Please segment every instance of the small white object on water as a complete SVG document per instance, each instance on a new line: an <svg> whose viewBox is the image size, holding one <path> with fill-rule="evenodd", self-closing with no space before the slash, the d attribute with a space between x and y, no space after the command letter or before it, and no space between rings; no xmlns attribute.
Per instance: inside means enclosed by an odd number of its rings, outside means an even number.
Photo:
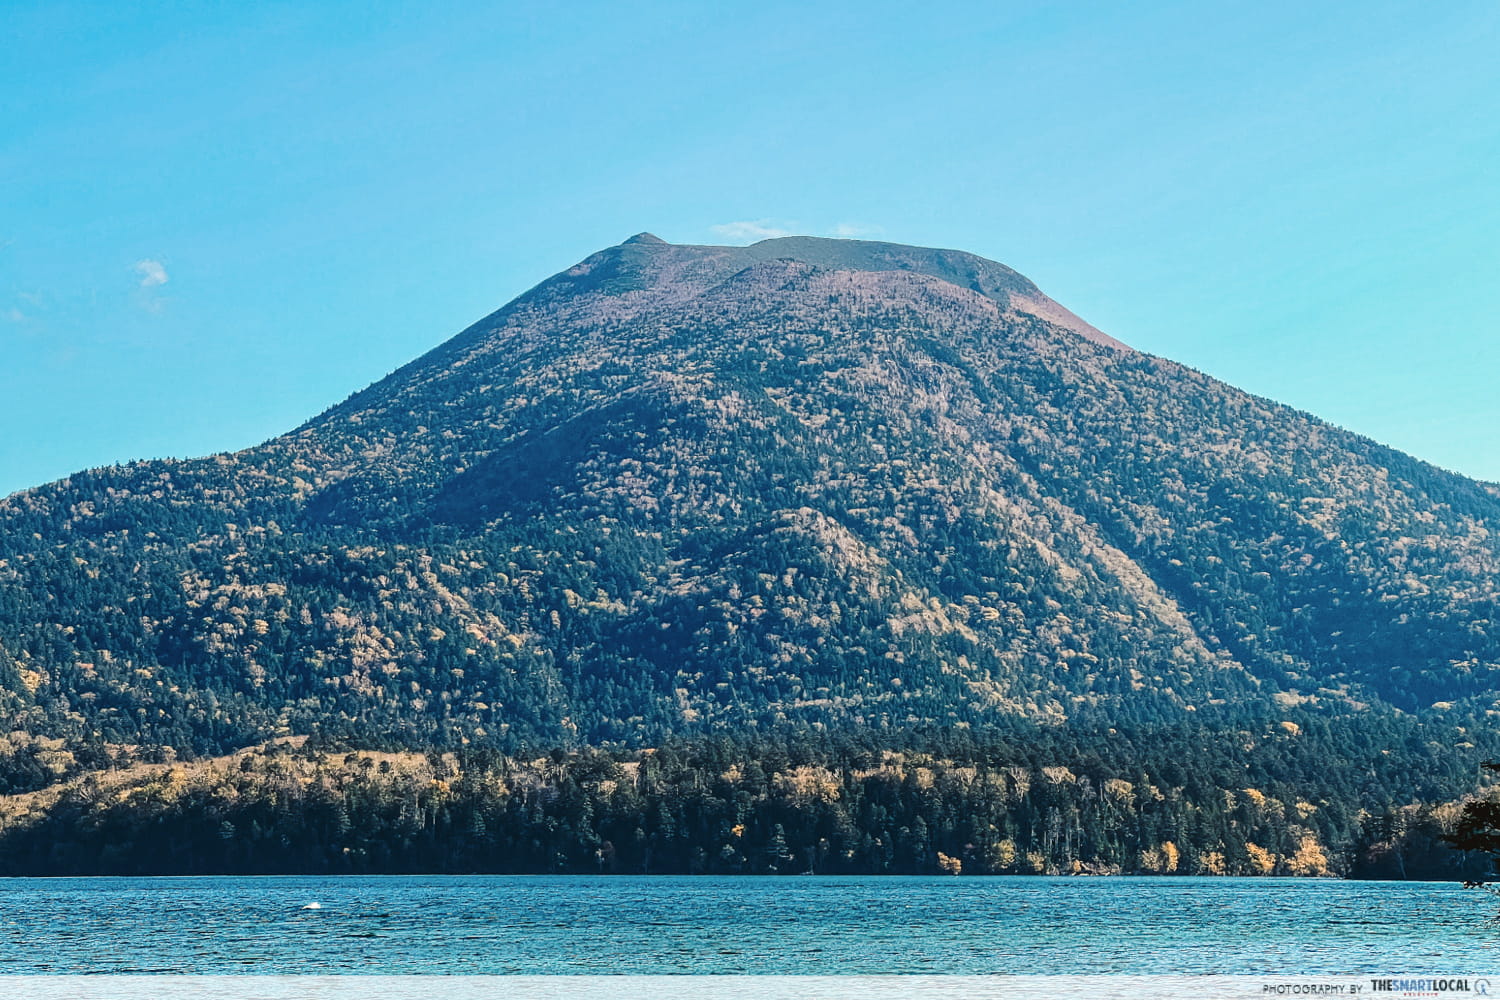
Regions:
<svg viewBox="0 0 1500 1000"><path fill-rule="evenodd" d="M314 901L305 905L300 909L307 910L318 910L322 908L320 902Z"/></svg>

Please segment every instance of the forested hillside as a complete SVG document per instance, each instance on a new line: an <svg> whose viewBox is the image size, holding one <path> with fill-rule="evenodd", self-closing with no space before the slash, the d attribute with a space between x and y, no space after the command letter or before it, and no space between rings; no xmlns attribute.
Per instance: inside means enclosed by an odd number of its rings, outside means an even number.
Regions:
<svg viewBox="0 0 1500 1000"><path fill-rule="evenodd" d="M1064 734L1189 724L1228 734L1301 718L1391 734L1383 752L1409 764L1410 797L1450 750L1467 776L1495 709L1500 502L1492 489L1104 337L1007 268L964 253L849 241L778 239L747 248L677 247L644 235L598 254L539 286L434 351L284 436L240 453L92 470L0 500L0 708L10 735L0 753L0 780L20 792L121 756L222 754L278 736L311 734L331 745L447 750L658 746L663 740L941 727L987 731L1019 720ZM1350 810L1377 804L1345 773Z"/></svg>

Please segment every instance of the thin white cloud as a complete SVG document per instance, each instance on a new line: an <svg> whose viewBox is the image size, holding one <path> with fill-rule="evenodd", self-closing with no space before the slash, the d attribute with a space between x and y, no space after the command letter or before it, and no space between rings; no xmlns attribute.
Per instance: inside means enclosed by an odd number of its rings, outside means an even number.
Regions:
<svg viewBox="0 0 1500 1000"><path fill-rule="evenodd" d="M7 321L14 323L23 323L26 319L25 314L18 308L12 307L5 314Z"/></svg>
<svg viewBox="0 0 1500 1000"><path fill-rule="evenodd" d="M821 235L836 238L850 239L867 238L883 234L881 227L859 223L841 222L829 228L821 229L783 220L760 219L732 222L711 226L711 231L719 237L731 242L749 242L798 235Z"/></svg>
<svg viewBox="0 0 1500 1000"><path fill-rule="evenodd" d="M133 269L140 277L140 288L149 288L156 287L166 284L169 279L164 266L161 262L153 259L143 259L133 264Z"/></svg>
<svg viewBox="0 0 1500 1000"><path fill-rule="evenodd" d="M762 219L750 221L737 221L711 226L711 231L723 238L734 241L752 241L796 235L796 231L775 223L771 220Z"/></svg>
<svg viewBox="0 0 1500 1000"><path fill-rule="evenodd" d="M884 232L881 227L856 223L840 222L829 231L828 235L838 238L863 238L880 235Z"/></svg>

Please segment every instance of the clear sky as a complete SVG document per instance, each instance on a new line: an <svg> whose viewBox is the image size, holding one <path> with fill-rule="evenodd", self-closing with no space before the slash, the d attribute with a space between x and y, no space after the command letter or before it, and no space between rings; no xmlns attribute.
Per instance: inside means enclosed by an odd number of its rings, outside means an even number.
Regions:
<svg viewBox="0 0 1500 1000"><path fill-rule="evenodd" d="M125 3L0 0L0 494L96 465L139 457L186 456L245 447L290 428L444 339L553 272L644 229L675 242L749 242L759 233L843 234L970 250L1012 265L1105 332L1476 477L1500 480L1500 8L1494 0L1157 3L491 3L395 2Z"/></svg>

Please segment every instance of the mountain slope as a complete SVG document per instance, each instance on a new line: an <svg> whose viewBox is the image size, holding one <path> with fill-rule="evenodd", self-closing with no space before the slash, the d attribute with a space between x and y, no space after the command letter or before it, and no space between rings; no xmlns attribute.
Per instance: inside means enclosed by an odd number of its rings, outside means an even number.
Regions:
<svg viewBox="0 0 1500 1000"><path fill-rule="evenodd" d="M346 729L398 742L654 740L664 733L796 724L980 724L1013 715L1097 725L1209 717L1228 725L1285 712L1434 711L1475 718L1493 707L1500 643L1495 636L1500 501L1485 487L1105 337L1007 268L964 253L850 241L781 239L742 248L673 246L644 234L562 272L440 347L285 436L234 455L95 470L0 502L0 687L11 729L96 742L224 749L280 733Z"/></svg>

